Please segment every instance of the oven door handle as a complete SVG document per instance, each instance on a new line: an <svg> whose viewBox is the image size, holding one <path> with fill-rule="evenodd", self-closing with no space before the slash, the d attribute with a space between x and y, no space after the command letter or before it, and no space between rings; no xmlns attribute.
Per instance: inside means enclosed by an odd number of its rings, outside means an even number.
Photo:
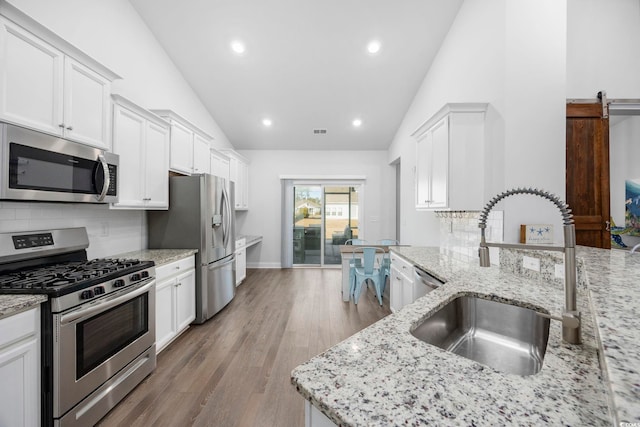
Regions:
<svg viewBox="0 0 640 427"><path fill-rule="evenodd" d="M60 319L60 324L62 325L70 323L82 318L90 317L91 316L107 310L129 300L148 292L155 284L155 279L151 279L151 281L149 282L139 284L138 287L125 293L104 301L104 302L91 307L77 309L67 314L62 315Z"/></svg>

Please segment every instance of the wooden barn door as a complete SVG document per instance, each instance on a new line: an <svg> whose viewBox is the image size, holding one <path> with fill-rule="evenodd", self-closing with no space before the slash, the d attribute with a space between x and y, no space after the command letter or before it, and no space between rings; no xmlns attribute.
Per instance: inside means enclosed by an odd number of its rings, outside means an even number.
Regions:
<svg viewBox="0 0 640 427"><path fill-rule="evenodd" d="M603 106L599 103L568 103L566 111L566 198L574 216L576 227L576 243L580 245L611 249L610 230L610 186L609 163L609 117L603 117Z"/></svg>

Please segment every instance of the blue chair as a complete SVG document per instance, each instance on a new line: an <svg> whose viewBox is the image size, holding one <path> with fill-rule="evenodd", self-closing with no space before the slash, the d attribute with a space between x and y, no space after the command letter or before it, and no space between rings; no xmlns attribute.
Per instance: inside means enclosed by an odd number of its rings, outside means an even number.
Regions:
<svg viewBox="0 0 640 427"><path fill-rule="evenodd" d="M376 254L384 254L384 250L381 248L365 246L361 248L363 255L363 266L354 268L355 278L353 285L353 291L352 295L355 304L357 304L362 292L363 285L367 280L371 280L373 282L377 298L381 306L382 304L382 291L384 287L383 281L384 279L381 268L375 268Z"/></svg>
<svg viewBox="0 0 640 427"><path fill-rule="evenodd" d="M355 250L353 255L350 261L350 277L351 291L350 296L353 292L353 286L354 268L358 267L362 267L362 263L360 258L355 256ZM359 239L349 239L343 244L348 245L353 245L353 246L366 244L366 240Z"/></svg>
<svg viewBox="0 0 640 427"><path fill-rule="evenodd" d="M383 278L382 292L383 294L387 279L390 279L390 274L391 262L389 252L387 251L383 258L381 267L384 275ZM390 246L395 246L400 245L398 241L394 239L380 239L377 243L381 245Z"/></svg>

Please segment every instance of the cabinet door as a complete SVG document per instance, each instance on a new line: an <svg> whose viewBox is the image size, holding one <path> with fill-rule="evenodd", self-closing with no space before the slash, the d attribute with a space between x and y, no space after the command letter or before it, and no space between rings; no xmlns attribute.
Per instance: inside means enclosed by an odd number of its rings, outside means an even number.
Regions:
<svg viewBox="0 0 640 427"><path fill-rule="evenodd" d="M172 340L176 333L176 314L175 310L176 278L160 281L156 288L156 351L159 352Z"/></svg>
<svg viewBox="0 0 640 427"><path fill-rule="evenodd" d="M177 291L176 300L176 311L177 331L179 332L186 328L195 318L195 271L192 270L178 276L176 286Z"/></svg>
<svg viewBox="0 0 640 427"><path fill-rule="evenodd" d="M230 173L230 168L229 159L220 155L218 155L216 151L211 151L211 174L229 180Z"/></svg>
<svg viewBox="0 0 640 427"><path fill-rule="evenodd" d="M104 149L110 150L110 96L111 86L109 81L100 75L69 57L65 57L64 87L64 113L65 137L73 140Z"/></svg>
<svg viewBox="0 0 640 427"><path fill-rule="evenodd" d="M246 278L246 248L236 251L236 287Z"/></svg>
<svg viewBox="0 0 640 427"><path fill-rule="evenodd" d="M0 352L0 376L4 385L0 389L0 426L34 426L39 425L40 421L39 377L38 373L40 369L39 358L40 347L38 339L34 336L26 341L8 347Z"/></svg>
<svg viewBox="0 0 640 427"><path fill-rule="evenodd" d="M145 151L146 159L145 190L146 207L153 209L167 209L169 204L168 200L168 180L169 158L169 129L151 122L147 122Z"/></svg>
<svg viewBox="0 0 640 427"><path fill-rule="evenodd" d="M119 156L118 202L113 206L120 207L144 207L144 164L141 164L141 159L144 159L144 144L146 120L137 114L122 106L114 105L114 134L113 149Z"/></svg>
<svg viewBox="0 0 640 427"><path fill-rule="evenodd" d="M19 124L53 134L62 135L63 113L63 53L10 22L0 17L0 117L5 121Z"/></svg>
<svg viewBox="0 0 640 427"><path fill-rule="evenodd" d="M432 131L431 146L430 190L431 200L428 207L435 208L443 208L448 207L448 183L449 161L449 134L448 117L446 117L435 125Z"/></svg>
<svg viewBox="0 0 640 427"><path fill-rule="evenodd" d="M403 277L400 271L392 264L391 269L390 284L390 308L392 312L397 312L402 308L403 300L402 294L403 292L403 285L402 281Z"/></svg>
<svg viewBox="0 0 640 427"><path fill-rule="evenodd" d="M197 174L210 173L211 169L210 162L210 148L209 141L203 138L199 135L195 133L193 144L193 172Z"/></svg>
<svg viewBox="0 0 640 427"><path fill-rule="evenodd" d="M241 209L248 210L248 193L249 189L248 182L248 166L245 162L240 162L239 167L241 193L240 195L241 199L241 203L240 205Z"/></svg>
<svg viewBox="0 0 640 427"><path fill-rule="evenodd" d="M170 149L170 169L179 172L190 174L193 170L193 132L186 127L174 121L171 126Z"/></svg>
<svg viewBox="0 0 640 427"><path fill-rule="evenodd" d="M428 208L431 201L431 180L430 176L431 172L430 163L432 155L431 153L432 141L433 136L431 132L427 132L417 143L415 180L416 202L416 208Z"/></svg>

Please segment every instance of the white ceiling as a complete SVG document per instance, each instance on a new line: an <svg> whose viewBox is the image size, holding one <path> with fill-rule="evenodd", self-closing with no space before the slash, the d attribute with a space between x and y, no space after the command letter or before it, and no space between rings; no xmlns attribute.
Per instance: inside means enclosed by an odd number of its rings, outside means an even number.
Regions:
<svg viewBox="0 0 640 427"><path fill-rule="evenodd" d="M383 150L388 148L463 0L130 0L236 149L262 149ZM240 57L230 50L231 40L240 39L246 44L246 52ZM367 54L366 47L371 39L378 39L383 46L377 55ZM273 121L269 129L261 123L266 116ZM357 129L351 123L357 117L363 121ZM315 135L313 129L327 129L327 134Z"/></svg>

